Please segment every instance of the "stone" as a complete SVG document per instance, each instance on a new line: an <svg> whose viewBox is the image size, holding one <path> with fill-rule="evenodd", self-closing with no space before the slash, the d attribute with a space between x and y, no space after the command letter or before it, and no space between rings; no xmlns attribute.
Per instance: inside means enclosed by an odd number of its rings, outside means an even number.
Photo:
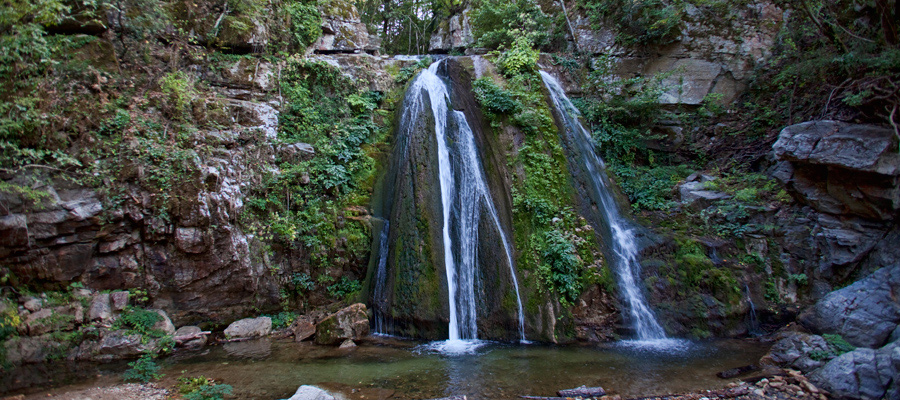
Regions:
<svg viewBox="0 0 900 400"><path fill-rule="evenodd" d="M156 340L144 341L141 334L128 334L123 330L108 331L101 339L97 350L96 359L99 361L104 361L138 356L156 347Z"/></svg>
<svg viewBox="0 0 900 400"><path fill-rule="evenodd" d="M359 14L353 3L347 0L333 0L319 8L322 13L322 34L312 46L315 51L324 52L352 52L363 51L376 52L380 46L380 38L369 34L365 24L361 22Z"/></svg>
<svg viewBox="0 0 900 400"><path fill-rule="evenodd" d="M896 398L897 392L896 382L900 382L900 343L895 342L879 349L860 348L837 357L830 361L823 367L809 375L809 380L816 386L829 392L833 398L856 399L867 399Z"/></svg>
<svg viewBox="0 0 900 400"><path fill-rule="evenodd" d="M335 398L325 391L316 387L307 385L303 385L298 388L294 395L286 400L334 400Z"/></svg>
<svg viewBox="0 0 900 400"><path fill-rule="evenodd" d="M86 299L91 298L93 292L89 289L83 288L77 288L79 289L75 289L72 293L74 298L77 299Z"/></svg>
<svg viewBox="0 0 900 400"><path fill-rule="evenodd" d="M177 247L181 250L187 253L197 254L205 252L208 246L206 242L206 238L202 230L198 228L184 227L180 227L175 230L175 242Z"/></svg>
<svg viewBox="0 0 900 400"><path fill-rule="evenodd" d="M117 291L110 294L112 309L114 311L120 311L124 310L129 303L129 299L130 295L128 291Z"/></svg>
<svg viewBox="0 0 900 400"><path fill-rule="evenodd" d="M341 349L348 349L355 348L357 347L356 343L352 340L351 339L347 339L343 341L339 347Z"/></svg>
<svg viewBox="0 0 900 400"><path fill-rule="evenodd" d="M557 394L562 397L580 397L584 398L591 397L598 397L606 395L606 391L601 387L591 387L581 386L577 388L573 389L558 390Z"/></svg>
<svg viewBox="0 0 900 400"><path fill-rule="evenodd" d="M35 312L41 309L42 305L42 303L41 299L35 298L33 297L29 297L24 303L23 305L25 309L31 312Z"/></svg>
<svg viewBox="0 0 900 400"><path fill-rule="evenodd" d="M199 348L204 346L207 341L207 336L202 334L202 328L195 326L183 326L178 328L173 335L176 341L182 343L183 346L189 348ZM193 337L196 336L196 338L182 341L178 338L189 337Z"/></svg>
<svg viewBox="0 0 900 400"><path fill-rule="evenodd" d="M451 50L470 47L474 42L470 20L468 15L470 10L466 9L461 14L457 14L440 23L437 30L432 34L429 43L429 52L447 52Z"/></svg>
<svg viewBox="0 0 900 400"><path fill-rule="evenodd" d="M835 266L845 266L859 262L874 248L883 237L887 228L884 224L850 216L836 216L829 214L823 213L818 216L817 224L813 228L812 234L822 253L819 262L823 275L830 276L830 269Z"/></svg>
<svg viewBox="0 0 900 400"><path fill-rule="evenodd" d="M159 330L163 332L167 335L175 335L176 330L172 322L166 313L162 310L157 309L155 310L151 310L158 314L162 317L153 327L154 330Z"/></svg>
<svg viewBox="0 0 900 400"><path fill-rule="evenodd" d="M272 325L272 320L268 317L260 317L256 318L249 318L236 321L230 324L224 331L226 337L233 339L238 338L248 338L265 336L271 333Z"/></svg>
<svg viewBox="0 0 900 400"><path fill-rule="evenodd" d="M290 327L291 332L293 333L295 342L299 342L307 339L313 336L316 332L316 326L313 322L312 318L305 316L301 316L296 318Z"/></svg>
<svg viewBox="0 0 900 400"><path fill-rule="evenodd" d="M811 164L832 165L851 170L895 176L900 175L900 154L898 154L898 140L892 130L871 125L862 125L826 120L824 121L812 121L788 126L779 133L779 138L773 146L773 151L778 159Z"/></svg>
<svg viewBox="0 0 900 400"><path fill-rule="evenodd" d="M5 361L11 364L16 364L39 363L45 361L50 352L57 348L61 345L58 341L54 340L48 335L30 336L13 337L0 344L0 346L4 346L5 356Z"/></svg>
<svg viewBox="0 0 900 400"><path fill-rule="evenodd" d="M309 144L301 142L291 144L281 147L278 150L279 155L283 158L307 160L315 155L315 150L313 146Z"/></svg>
<svg viewBox="0 0 900 400"><path fill-rule="evenodd" d="M706 189L705 182L695 181L687 182L679 186L679 194L683 203L692 203L696 201L701 200L708 205L709 202L730 198L731 196L725 193Z"/></svg>
<svg viewBox="0 0 900 400"><path fill-rule="evenodd" d="M112 312L110 295L107 293L99 293L94 295L89 308L88 315L88 319L91 321L95 321L99 320L103 321L108 320L112 317Z"/></svg>
<svg viewBox="0 0 900 400"><path fill-rule="evenodd" d="M369 324L366 305L359 303L347 307L327 317L318 323L316 329L315 343L326 345L334 345L342 342L347 339L355 340L359 340L369 334Z"/></svg>
<svg viewBox="0 0 900 400"><path fill-rule="evenodd" d="M699 59L688 59L662 58L650 64L647 68L648 73L653 74L671 72L671 75L662 80L662 86L669 89L661 95L659 100L661 104L675 104L700 105L712 89L714 84L722 69L721 64Z"/></svg>
<svg viewBox="0 0 900 400"><path fill-rule="evenodd" d="M762 358L761 363L786 368L793 368L804 372L808 372L816 369L824 365L823 361L811 358L811 354L830 354L830 350L828 344L821 336L795 332L783 332L778 335L777 340L766 355Z"/></svg>
<svg viewBox="0 0 900 400"><path fill-rule="evenodd" d="M815 332L838 334L853 346L876 348L883 345L900 323L900 303L896 295L900 290L900 264L880 269L868 276L844 288L830 293L801 315L799 319L804 326Z"/></svg>

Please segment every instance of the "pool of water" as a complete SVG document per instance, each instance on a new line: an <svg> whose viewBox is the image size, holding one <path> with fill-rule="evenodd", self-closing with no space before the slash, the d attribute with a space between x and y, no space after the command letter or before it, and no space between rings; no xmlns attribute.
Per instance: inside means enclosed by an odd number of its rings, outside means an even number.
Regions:
<svg viewBox="0 0 900 400"><path fill-rule="evenodd" d="M638 342L623 342L593 346L518 345L484 342L470 351L459 354L446 354L434 350L442 347L420 342L375 337L352 349L342 349L267 339L214 346L195 352L181 352L159 361L166 376L161 383L164 387L174 385L178 377L202 375L233 386L236 399L286 399L302 384L314 385L342 394L348 399L426 399L465 394L470 399L518 399L520 395L553 396L557 390L582 386L602 386L609 392L626 398L724 387L730 381L717 378L716 372L755 363L765 352L768 346L752 341L728 340L701 342L678 341L675 346L651 346ZM116 384L123 369L123 364L100 366L95 375L80 379L80 386ZM64 386L54 392L67 390Z"/></svg>

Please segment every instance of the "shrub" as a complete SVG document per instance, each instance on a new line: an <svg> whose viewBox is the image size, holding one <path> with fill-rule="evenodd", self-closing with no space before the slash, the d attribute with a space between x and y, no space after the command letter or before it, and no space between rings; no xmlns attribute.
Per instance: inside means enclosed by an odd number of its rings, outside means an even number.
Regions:
<svg viewBox="0 0 900 400"><path fill-rule="evenodd" d="M124 373L123 378L128 381L148 382L161 379L164 375L159 373L160 367L149 354L145 354L135 361L128 363L129 369Z"/></svg>
<svg viewBox="0 0 900 400"><path fill-rule="evenodd" d="M341 277L340 281L334 284L327 287L327 292L333 297L338 298L342 298L347 296L360 290L361 288L361 283L357 280L352 280L345 276Z"/></svg>
<svg viewBox="0 0 900 400"><path fill-rule="evenodd" d="M497 114L512 114L518 112L520 105L513 97L511 93L501 88L489 77L482 77L475 80L473 84L474 95L481 105L490 112Z"/></svg>
<svg viewBox="0 0 900 400"><path fill-rule="evenodd" d="M185 400L222 400L225 395L231 394L233 390L232 386L224 384L217 384L211 379L201 376L197 377L182 377L178 378L178 382L175 387Z"/></svg>
<svg viewBox="0 0 900 400"><path fill-rule="evenodd" d="M304 48L309 46L317 40L321 34L322 17L315 0L309 1L290 1L285 8L290 18L290 29L293 41L300 47Z"/></svg>
<svg viewBox="0 0 900 400"><path fill-rule="evenodd" d="M539 52L532 47L532 42L525 36L518 36L515 39L511 49L501 54L498 60L501 72L510 77L528 72L536 71Z"/></svg>
<svg viewBox="0 0 900 400"><path fill-rule="evenodd" d="M551 35L554 30L552 18L543 12L535 0L499 1L481 1L477 2L472 12L471 17L473 28L473 35L479 46L490 48L508 48L519 39L524 39L538 47L548 45L552 39Z"/></svg>
<svg viewBox="0 0 900 400"><path fill-rule="evenodd" d="M582 262L576 253L575 247L571 239L564 233L558 230L552 230L545 233L544 238L544 246L542 251L543 263L539 268L539 272L546 283L558 293L561 304L572 304L581 293L583 286L581 279L581 272Z"/></svg>
<svg viewBox="0 0 900 400"><path fill-rule="evenodd" d="M680 2L672 2L664 0L586 0L585 7L595 25L613 24L616 28L618 43L625 45L639 45L666 44L675 40L681 31L683 9Z"/></svg>
<svg viewBox="0 0 900 400"><path fill-rule="evenodd" d="M153 329L154 325L164 318L156 312L134 307L128 307L113 324L114 329L124 329L134 333L140 334L146 337L160 338L166 334L161 330Z"/></svg>

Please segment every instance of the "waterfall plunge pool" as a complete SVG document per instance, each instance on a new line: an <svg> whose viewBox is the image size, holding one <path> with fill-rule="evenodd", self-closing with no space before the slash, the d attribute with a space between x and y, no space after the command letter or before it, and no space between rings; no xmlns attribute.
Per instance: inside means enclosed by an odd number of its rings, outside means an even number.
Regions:
<svg viewBox="0 0 900 400"><path fill-rule="evenodd" d="M171 388L181 376L203 376L234 386L234 398L250 400L288 399L301 384L315 385L350 399L427 399L464 394L470 399L518 399L520 395L553 396L557 390L582 386L602 386L609 392L626 398L722 388L731 381L716 377L716 372L756 363L769 346L752 340L724 340L691 342L677 351L659 351L647 346L633 346L628 341L590 346L529 344L525 345L483 342L469 354L448 355L429 350L429 343L375 336L352 349L341 349L291 341L266 339L212 346L196 351L182 351L159 361L165 375L159 385ZM54 389L53 394L82 388L120 383L125 364L120 363L78 368L82 377L69 377L69 382L79 382L77 386L65 386ZM65 383L59 373L43 368L58 384ZM29 392L49 386L35 382Z"/></svg>

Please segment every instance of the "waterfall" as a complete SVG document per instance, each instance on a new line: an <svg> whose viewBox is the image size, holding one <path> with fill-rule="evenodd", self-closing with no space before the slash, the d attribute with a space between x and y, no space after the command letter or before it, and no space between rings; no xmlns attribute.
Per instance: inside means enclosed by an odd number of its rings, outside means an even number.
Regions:
<svg viewBox="0 0 900 400"><path fill-rule="evenodd" d="M581 167L590 180L589 194L592 200L600 209L606 225L606 232L610 238L610 261L616 272L620 291L628 309L628 316L638 340L657 340L666 338L665 333L647 304L638 282L640 274L640 265L637 258L638 251L634 234L629 221L621 215L611 193L603 161L596 153L590 134L580 122L580 113L569 100L557 80L546 72L540 71L541 76L550 94L554 106L564 127L571 152L576 153Z"/></svg>
<svg viewBox="0 0 900 400"><path fill-rule="evenodd" d="M443 61L438 61L419 73L408 89L401 120L401 127L413 127L413 122L427 113L426 104L430 105L437 145L438 172L441 204L443 255L449 298L449 344L454 344L468 340L476 340L478 335L477 318L477 304L479 224L483 217L493 225L500 237L514 288L518 307L518 331L520 339L524 341L524 316L513 259L511 246L503 229L489 189L479 155L473 132L463 112L451 109L449 88L442 78L438 76L438 69ZM386 266L387 248L382 248L376 273L382 274L382 265ZM376 274L375 304L378 302L380 278ZM399 141L408 141L411 132L400 132ZM376 320L376 333L380 329Z"/></svg>
<svg viewBox="0 0 900 400"><path fill-rule="evenodd" d="M387 263L390 223L386 218L383 222L379 240L379 247L378 260L375 275L375 283L373 295L373 305L374 333L384 334L389 331L385 323L387 303L387 294L386 290L387 278Z"/></svg>
<svg viewBox="0 0 900 400"><path fill-rule="evenodd" d="M748 333L749 335L755 337L762 336L764 332L760 329L760 325L756 311L755 306L752 300L751 293L749 286L745 283L745 288L747 295L747 300L749 304L749 310Z"/></svg>

